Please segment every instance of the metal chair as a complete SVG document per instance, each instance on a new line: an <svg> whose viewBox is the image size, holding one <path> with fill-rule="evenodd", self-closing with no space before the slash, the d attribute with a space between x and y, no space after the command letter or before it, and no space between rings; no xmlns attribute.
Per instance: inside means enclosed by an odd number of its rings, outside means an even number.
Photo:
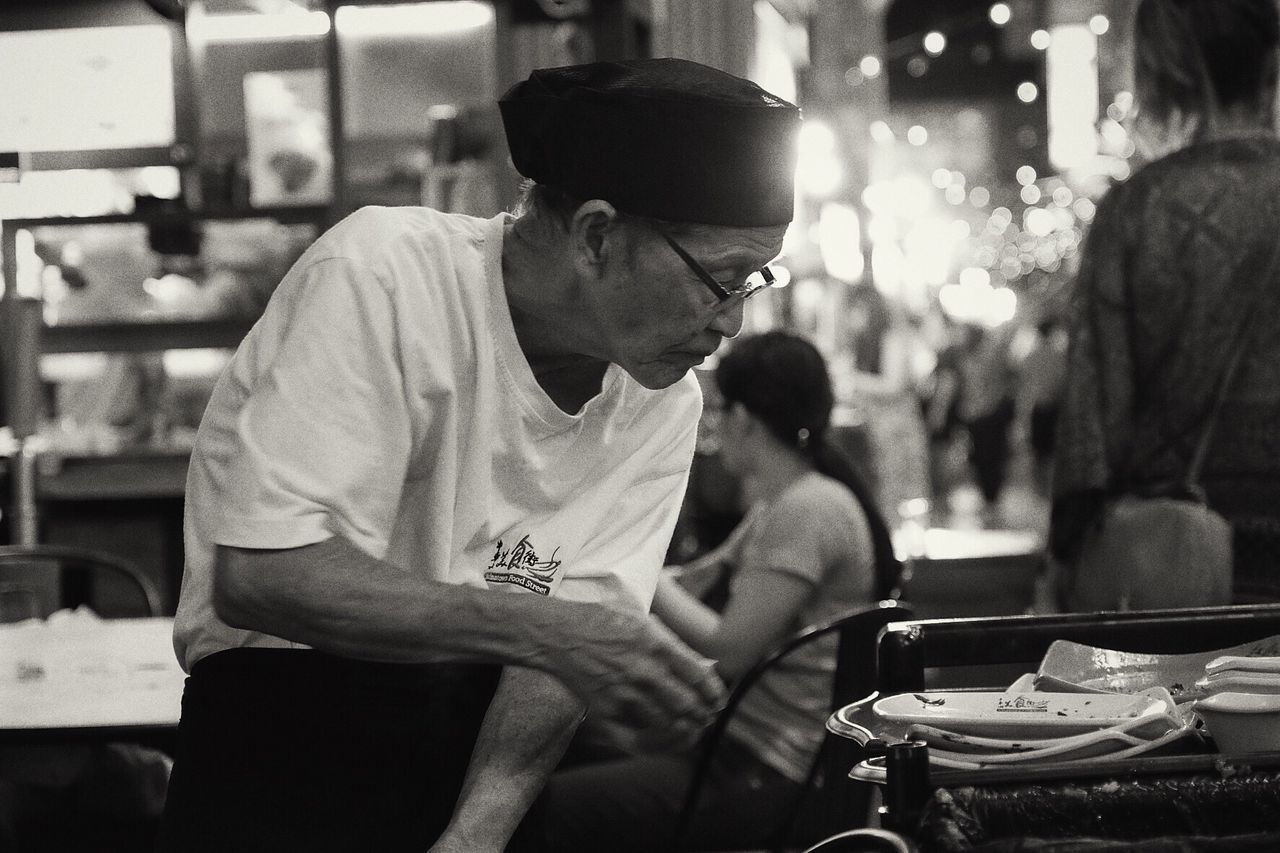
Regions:
<svg viewBox="0 0 1280 853"><path fill-rule="evenodd" d="M762 677L793 651L834 633L839 636L830 707L832 711L863 696L874 683L877 636L887 624L912 617L910 606L897 601L885 600L801 630L761 659L736 683L725 706L703 740L697 764L676 825L674 849L682 849L681 842L686 837L715 756L737 708ZM770 837L759 842L777 851L794 840L806 845L858 822L869 810L866 787L847 782L847 772L856 762L857 749L848 740L827 734L813 762L797 805Z"/></svg>
<svg viewBox="0 0 1280 853"><path fill-rule="evenodd" d="M887 830L868 828L843 831L806 849L803 853L916 853L918 847L906 837Z"/></svg>
<svg viewBox="0 0 1280 853"><path fill-rule="evenodd" d="M10 596L24 595L36 611L25 615L46 617L55 610L88 605L104 616L155 616L161 613L161 599L153 582L141 570L122 558L96 550L70 546L40 544L0 546L0 590Z"/></svg>

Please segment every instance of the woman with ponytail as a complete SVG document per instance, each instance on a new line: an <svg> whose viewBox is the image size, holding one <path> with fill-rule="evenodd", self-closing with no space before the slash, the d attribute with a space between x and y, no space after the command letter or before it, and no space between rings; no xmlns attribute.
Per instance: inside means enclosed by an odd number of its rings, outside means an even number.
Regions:
<svg viewBox="0 0 1280 853"><path fill-rule="evenodd" d="M834 395L824 358L812 344L798 335L777 331L736 340L714 372L719 400L707 399L707 413L716 424L723 466L741 479L750 510L724 543L689 567L669 567L660 581L651 612L696 651L715 661L719 674L731 684L786 636L801 628L889 595L898 578L888 532L855 468L827 440ZM823 737L835 660L835 635L786 657L745 696L728 728L687 837L691 849L735 849L760 845L763 832L777 823L794 802ZM665 851L688 784L696 751L675 754L646 754L566 769L554 775L538 807L548 851L598 850L604 837L613 851ZM728 599L719 611L704 604L694 592L727 571Z"/></svg>

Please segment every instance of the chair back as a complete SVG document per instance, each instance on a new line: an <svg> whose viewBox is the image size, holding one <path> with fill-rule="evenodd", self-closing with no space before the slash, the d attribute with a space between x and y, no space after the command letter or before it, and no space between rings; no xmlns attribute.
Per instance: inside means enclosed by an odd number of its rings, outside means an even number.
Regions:
<svg viewBox="0 0 1280 853"><path fill-rule="evenodd" d="M126 560L97 550L67 546L38 544L0 546L0 621L11 621L32 616L43 618L58 609L88 605L103 617L134 616L155 616L161 612L160 596L151 580L138 568Z"/></svg>
<svg viewBox="0 0 1280 853"><path fill-rule="evenodd" d="M731 691L724 710L717 716L702 742L695 769L677 822L673 849L680 849L701 797L715 756L738 707L760 679L791 653L834 633L838 635L835 673L832 681L831 711L864 696L875 682L877 637L887 624L913 616L909 606L895 600L884 600L800 630L773 649L740 678ZM761 846L780 846L796 840L805 845L850 826L852 815L865 814L868 807L866 787L847 782L847 772L857 762L849 757L856 753L845 739L826 734L812 765L800 799L787 821L776 829L772 838L760 839ZM826 721L813 721L818 727Z"/></svg>
<svg viewBox="0 0 1280 853"><path fill-rule="evenodd" d="M806 849L803 853L915 853L919 849L909 838L888 830L872 828L860 828L841 832L825 839Z"/></svg>
<svg viewBox="0 0 1280 853"><path fill-rule="evenodd" d="M1156 654L1179 654L1223 648L1280 634L1280 604L1140 611L1106 612L905 621L888 625L878 644L877 686L881 693L897 693L926 689L941 671L959 667L1034 671L1053 642L1060 639L1115 650ZM1009 682L969 680L969 687L1005 687Z"/></svg>

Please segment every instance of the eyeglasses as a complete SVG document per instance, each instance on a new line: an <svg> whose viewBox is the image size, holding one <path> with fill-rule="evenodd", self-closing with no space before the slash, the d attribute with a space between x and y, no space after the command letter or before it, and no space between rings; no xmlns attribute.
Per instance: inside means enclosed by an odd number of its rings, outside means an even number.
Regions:
<svg viewBox="0 0 1280 853"><path fill-rule="evenodd" d="M773 285L777 278L767 265L748 276L742 285L731 290L720 283L675 240L666 233L659 232L666 242L697 277L704 284L713 292L721 303L733 300L737 302L744 301L764 289Z"/></svg>

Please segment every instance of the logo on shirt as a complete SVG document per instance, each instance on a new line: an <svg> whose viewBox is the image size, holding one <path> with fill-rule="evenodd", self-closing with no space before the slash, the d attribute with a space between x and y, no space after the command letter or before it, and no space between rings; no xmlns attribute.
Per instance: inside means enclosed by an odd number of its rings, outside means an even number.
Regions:
<svg viewBox="0 0 1280 853"><path fill-rule="evenodd" d="M543 596L549 595L554 577L561 564L556 558L559 548L555 549L547 559L541 560L527 533L513 546L505 548L502 540L498 540L495 552L484 574L485 580L492 583L503 583L516 585Z"/></svg>

